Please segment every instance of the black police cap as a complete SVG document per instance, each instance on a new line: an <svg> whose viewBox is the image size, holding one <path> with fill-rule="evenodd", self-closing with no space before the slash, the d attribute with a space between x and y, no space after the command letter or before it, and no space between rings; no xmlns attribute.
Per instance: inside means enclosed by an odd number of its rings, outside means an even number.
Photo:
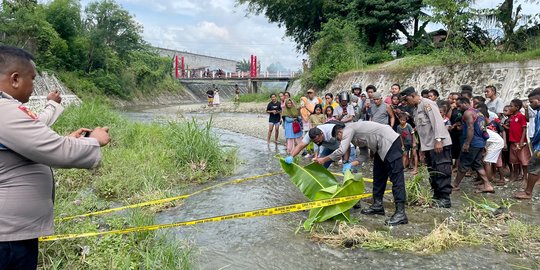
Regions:
<svg viewBox="0 0 540 270"><path fill-rule="evenodd" d="M416 92L417 91L413 88L415 87L407 87L407 88L400 92L401 99L402 98L403 98L412 94Z"/></svg>

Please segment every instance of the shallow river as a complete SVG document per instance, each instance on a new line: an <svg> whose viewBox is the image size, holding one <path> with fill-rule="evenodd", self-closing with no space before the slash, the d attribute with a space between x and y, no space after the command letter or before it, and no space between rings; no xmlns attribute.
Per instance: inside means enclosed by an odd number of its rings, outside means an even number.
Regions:
<svg viewBox="0 0 540 270"><path fill-rule="evenodd" d="M196 268L203 269L511 269L513 265L524 265L526 262L517 256L495 251L490 247L479 246L453 249L434 255L422 255L387 250L373 251L362 249L337 249L312 241L307 233L302 232L299 228L308 213L294 213L277 216L233 220L167 230L168 235L176 237L173 241L189 241L196 247L193 254ZM228 185L202 193L185 200L181 206L167 210L157 216L157 223L167 223L204 218L263 208L302 202L307 200L284 174L232 185ZM285 150L280 146L276 148L272 143L269 148L265 141L252 137L218 129L214 130L226 147L238 147L241 163L234 175L217 181L226 181L280 170L276 154L284 154ZM410 223L392 229L395 234L412 235L425 234L433 228L434 219L440 220L453 215L463 200L454 197L455 209L408 209ZM351 215L360 219L362 224L371 229L378 230L389 230L382 224L385 219L381 217L371 218L361 217L358 211L354 210ZM528 219L538 221L538 204L525 204L520 206L516 210L523 213ZM130 118L140 121L147 121L154 118L156 114L151 109L141 112L126 113ZM393 207L387 203L387 216L393 212ZM370 177L370 171L366 170L365 175Z"/></svg>

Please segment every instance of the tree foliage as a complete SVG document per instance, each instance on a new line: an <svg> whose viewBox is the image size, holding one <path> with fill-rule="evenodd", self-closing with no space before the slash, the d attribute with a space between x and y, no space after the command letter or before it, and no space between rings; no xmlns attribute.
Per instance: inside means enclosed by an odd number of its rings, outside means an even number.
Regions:
<svg viewBox="0 0 540 270"><path fill-rule="evenodd" d="M497 8L480 10L474 9L475 0L309 0L305 1L287 0L237 0L237 4L247 4L247 13L264 14L269 20L285 28L285 34L296 42L298 50L310 55L311 68L307 75L309 83L321 87L331 80L337 73L369 64L390 60L390 52L395 51L397 56L416 54L428 54L440 49L449 50L457 50L461 53L498 49L517 51L533 47L540 48L538 15L523 16L523 7L514 0L499 0ZM501 30L502 34L495 37L487 31L486 23ZM426 30L429 23L443 26L444 30L428 33ZM537 5L540 1L536 0L524 0Z"/></svg>
<svg viewBox="0 0 540 270"><path fill-rule="evenodd" d="M47 3L41 4L34 0L3 0L0 9L0 43L21 47L36 55L38 68L70 73L64 77L73 79L74 75L82 77L76 81L84 80L88 82L72 85L76 90L82 91L99 89L97 94L113 95L123 98L130 98L135 91L145 92L158 86L164 81L170 89L170 61L152 52L141 36L142 28L125 9L112 0L101 0L89 3L83 11L78 0L53 0Z"/></svg>

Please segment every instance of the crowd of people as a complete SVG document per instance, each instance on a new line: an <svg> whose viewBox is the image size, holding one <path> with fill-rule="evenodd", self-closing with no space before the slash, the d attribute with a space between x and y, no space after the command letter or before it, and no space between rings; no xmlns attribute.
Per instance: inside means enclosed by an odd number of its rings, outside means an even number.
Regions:
<svg viewBox="0 0 540 270"><path fill-rule="evenodd" d="M538 130L540 126L536 125L540 89L536 89L531 92L527 101L516 99L506 102L499 97L495 86L489 85L484 87L483 95L474 95L472 86L466 85L459 86L459 91L449 93L446 98L441 97L436 89L417 91L412 87L402 90L398 83L391 86L389 95L383 96L374 85L369 85L363 89L360 84L354 83L349 91L343 91L337 94L327 93L320 99L312 89L308 90L298 106L291 98L290 93L285 92L273 95L267 111L270 115L270 127L268 133L268 143L273 130L277 141L280 123L284 125L288 163L292 162L292 157L300 154L326 165L337 159L330 154L339 149L339 139L332 132L338 122L347 127L356 122L373 122L388 126L397 135L402 156L403 169L413 175L417 173L419 164L427 165L434 194L433 198L440 207L451 207L450 197L451 191L458 191L463 177L476 177L475 193L491 193L495 191L494 186L503 186L510 182L520 182L525 191L513 193L516 199L530 199L540 168L537 164L536 154L540 147L540 140ZM362 143L355 143L353 139L350 143L350 156L356 152L358 161L353 161L343 150L339 156L345 169L353 169L380 150L381 145L373 148L368 145L371 155L361 148ZM315 148L310 151L304 151L310 142L314 142ZM313 140L322 133L326 139ZM338 141L332 144L328 141L329 137ZM368 141L367 134L358 140ZM324 125L331 123L332 128Z"/></svg>

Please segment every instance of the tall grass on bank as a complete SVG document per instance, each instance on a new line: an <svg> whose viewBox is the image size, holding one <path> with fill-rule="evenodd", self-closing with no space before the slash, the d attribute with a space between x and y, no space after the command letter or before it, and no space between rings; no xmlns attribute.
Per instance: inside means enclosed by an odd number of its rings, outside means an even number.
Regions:
<svg viewBox="0 0 540 270"><path fill-rule="evenodd" d="M162 124L154 123L137 123L129 121L99 101L86 102L79 107L68 107L54 127L56 131L65 135L81 127L109 126L112 139L110 145L102 148L103 157L101 166L94 170L55 169L55 179L57 183L55 211L57 217L68 216L109 208L117 204L127 204L156 199L187 193L186 188L232 172L236 163L236 150L224 151L220 145L218 138L212 133L210 124L200 124L194 121ZM166 241L161 231L121 235L117 235L40 243L40 268L47 269L180 269L191 268L190 255L192 248L177 241ZM118 214L112 214L90 218L55 223L56 233L76 233L103 230L120 229L135 226L150 225L154 223L153 212L156 208L145 208Z"/></svg>

